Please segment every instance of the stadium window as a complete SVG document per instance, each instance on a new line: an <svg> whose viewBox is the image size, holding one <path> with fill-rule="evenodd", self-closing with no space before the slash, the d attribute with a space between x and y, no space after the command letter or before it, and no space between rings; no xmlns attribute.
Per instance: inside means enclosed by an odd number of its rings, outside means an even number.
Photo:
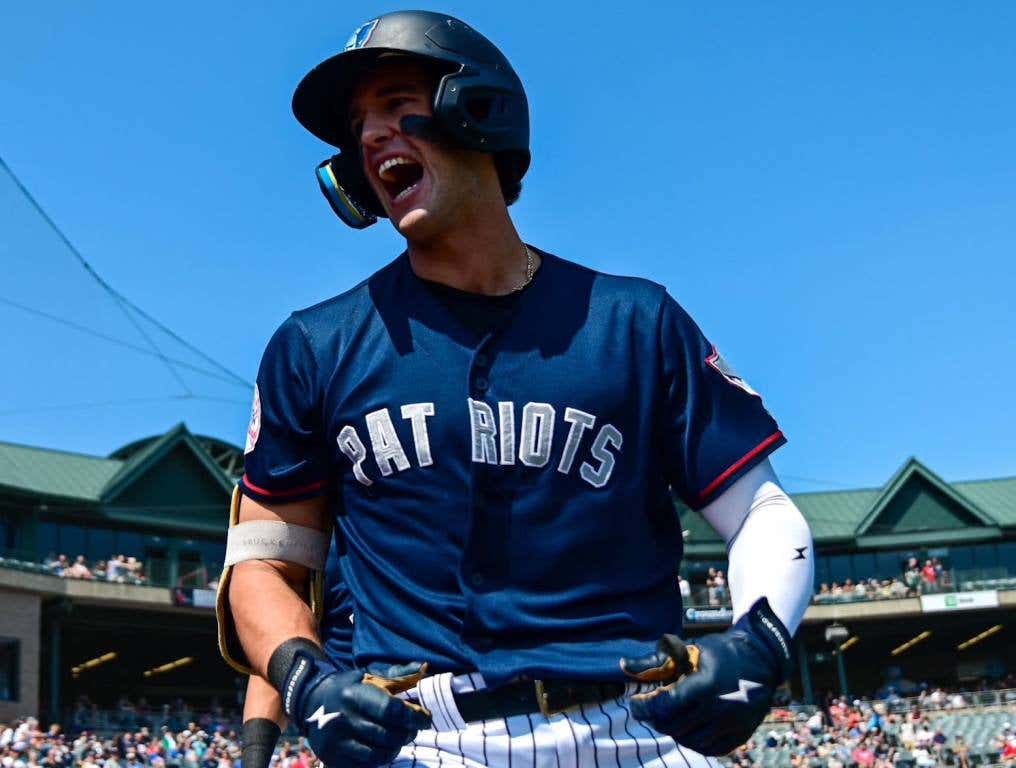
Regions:
<svg viewBox="0 0 1016 768"><path fill-rule="evenodd" d="M815 584L816 588L823 583L829 584L832 580L830 576L830 571L827 556L821 555L816 558L815 565Z"/></svg>
<svg viewBox="0 0 1016 768"><path fill-rule="evenodd" d="M40 559L49 554L58 554L59 546L58 526L55 522L43 521L38 524L37 530L36 547L36 553Z"/></svg>
<svg viewBox="0 0 1016 768"><path fill-rule="evenodd" d="M225 548L224 542L218 541L202 541L200 540L196 542L197 546L201 552L204 564L209 570L216 569L220 569L224 560Z"/></svg>
<svg viewBox="0 0 1016 768"><path fill-rule="evenodd" d="M899 551L884 551L876 553L876 570L873 575L880 579L895 578L899 578L905 569L906 563L906 559L905 554Z"/></svg>
<svg viewBox="0 0 1016 768"><path fill-rule="evenodd" d="M854 578L851 568L850 555L843 555L834 555L829 558L830 581L838 582L842 584L847 578Z"/></svg>
<svg viewBox="0 0 1016 768"><path fill-rule="evenodd" d="M168 550L164 547L154 546L150 544L145 547L144 559L145 570L148 577L149 583L153 585L164 586L169 584L170 563L169 559Z"/></svg>
<svg viewBox="0 0 1016 768"><path fill-rule="evenodd" d="M115 551L119 554L130 556L140 557L144 551L144 537L142 534L130 531L117 531L115 539Z"/></svg>
<svg viewBox="0 0 1016 768"><path fill-rule="evenodd" d="M80 526L68 524L63 524L58 526L59 538L59 548L60 552L66 554L72 561L77 555L86 553L87 547L86 529Z"/></svg>
<svg viewBox="0 0 1016 768"><path fill-rule="evenodd" d="M1016 541L1001 542L997 545L999 566L1005 569L1009 576L1016 576Z"/></svg>
<svg viewBox="0 0 1016 768"><path fill-rule="evenodd" d="M952 569L964 571L969 570L975 567L975 553L973 547L953 547L950 551L948 562L948 566Z"/></svg>
<svg viewBox="0 0 1016 768"><path fill-rule="evenodd" d="M877 575L876 568L876 558L874 553L868 552L860 553L853 554L853 563L852 570L855 581L865 581Z"/></svg>
<svg viewBox="0 0 1016 768"><path fill-rule="evenodd" d="M105 560L118 553L114 552L115 542L115 535L113 530L101 528L94 528L89 530L89 544L88 557L92 560Z"/></svg>
<svg viewBox="0 0 1016 768"><path fill-rule="evenodd" d="M203 587L207 582L207 574L205 569L202 565L200 552L190 550L183 550L178 553L178 574L177 585L185 586Z"/></svg>
<svg viewBox="0 0 1016 768"><path fill-rule="evenodd" d="M0 701L19 701L19 693L20 641L12 638L0 637Z"/></svg>

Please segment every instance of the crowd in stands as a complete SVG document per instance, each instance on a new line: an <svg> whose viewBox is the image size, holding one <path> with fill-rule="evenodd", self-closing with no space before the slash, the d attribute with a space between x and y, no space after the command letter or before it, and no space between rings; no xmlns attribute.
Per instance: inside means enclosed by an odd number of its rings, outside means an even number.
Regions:
<svg viewBox="0 0 1016 768"><path fill-rule="evenodd" d="M114 554L107 560L98 560L91 566L83 555L78 555L72 562L66 554L51 554L43 562L44 568L54 575L64 578L104 581L140 585L147 582L142 562L134 556L127 556L123 554Z"/></svg>
<svg viewBox="0 0 1016 768"><path fill-rule="evenodd" d="M730 755L730 762L739 768L751 768L785 762L766 757L776 752L793 768L933 768L940 766L970 767L975 759L971 743L960 733L946 734L940 722L935 722L916 704L909 713L899 714L888 712L885 702L868 703L856 700L851 703L837 697L824 709L818 709L805 720L785 729L771 728ZM1016 764L1016 734L1010 721L1005 721L985 745L976 745L978 757L994 763Z"/></svg>
<svg viewBox="0 0 1016 768"><path fill-rule="evenodd" d="M236 730L217 729L204 730L194 721L177 731L166 726L154 730L146 726L120 732L114 736L103 737L92 731L85 730L72 734L65 734L59 725L52 725L44 731L35 718L26 718L8 725L0 724L0 767L10 768L233 768L240 763L240 744ZM304 768L313 768L309 756Z"/></svg>
<svg viewBox="0 0 1016 768"><path fill-rule="evenodd" d="M758 730L755 737L722 761L741 768L934 768L941 766L969 768L981 762L1016 766L1016 691L1000 691L993 710L997 727L986 737L964 737L964 729L948 718L974 717L969 707L976 703L980 694L928 688L917 698L903 700L891 690L886 698L873 702L829 697L824 706L803 712L791 706L773 709L771 721ZM59 724L43 729L35 718L24 718L9 724L0 723L0 768L241 768L238 713L217 707L198 716L181 700L152 709L143 699L134 702L122 697L114 710L102 712L83 696L71 711L66 734ZM284 738L274 754L273 768L316 768L314 757L302 740ZM1016 685L1012 675L1000 685Z"/></svg>
<svg viewBox="0 0 1016 768"><path fill-rule="evenodd" d="M822 583L812 599L816 604L869 600L895 599L922 595L953 589L952 576L937 557L926 559L922 566L917 557L911 557L899 577L878 579L874 578L855 581L849 578L842 582ZM710 566L702 583L691 584L683 575L678 578L683 604L702 606L720 606L729 605L730 595L724 571Z"/></svg>
<svg viewBox="0 0 1016 768"><path fill-rule="evenodd" d="M941 591L952 587L950 576L937 557L925 560L923 567L916 557L910 557L900 577L888 579L872 578L855 582L847 578L842 585L836 581L831 584L823 583L813 598L814 603L840 602L852 600L873 600L912 597Z"/></svg>

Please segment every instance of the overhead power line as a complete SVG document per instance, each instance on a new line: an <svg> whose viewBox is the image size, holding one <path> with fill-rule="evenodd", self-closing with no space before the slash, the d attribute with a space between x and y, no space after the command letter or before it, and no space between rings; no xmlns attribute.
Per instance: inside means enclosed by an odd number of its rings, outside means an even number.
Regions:
<svg viewBox="0 0 1016 768"><path fill-rule="evenodd" d="M147 348L88 327L76 322L4 297L0 295L0 303L32 315L43 318L80 332L145 355L159 357L156 353ZM197 373L228 383L241 386L245 389L250 389L248 384L214 371L209 370L177 358L167 357L173 364Z"/></svg>
<svg viewBox="0 0 1016 768"><path fill-rule="evenodd" d="M253 389L253 383L249 382L190 343L139 307L104 280L85 258L48 214L16 175L1 155L0 165L12 180L24 197L65 245L83 268L117 304L131 323L150 346L155 356L162 360L172 375L188 394L192 394L189 388L180 376L172 359L167 357L151 337L143 328L133 313L149 322L169 337L236 382Z"/></svg>
<svg viewBox="0 0 1016 768"><path fill-rule="evenodd" d="M110 407L165 402L195 401L218 402L240 405L247 405L246 401L242 401L230 398L189 394L118 399L112 400L24 407L22 408L0 409L0 415L16 415L41 412L68 410L89 410Z"/></svg>

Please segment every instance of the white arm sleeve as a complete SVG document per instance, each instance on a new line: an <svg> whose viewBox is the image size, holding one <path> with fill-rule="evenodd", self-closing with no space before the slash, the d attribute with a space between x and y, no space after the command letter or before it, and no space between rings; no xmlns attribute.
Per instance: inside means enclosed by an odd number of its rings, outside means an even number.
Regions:
<svg viewBox="0 0 1016 768"><path fill-rule="evenodd" d="M766 597L772 609L791 633L795 633L811 599L814 577L814 564L811 532L803 516L781 487L770 462L766 460L750 470L701 511L703 516L723 538L728 550L728 583L731 595L735 622L761 597Z"/></svg>

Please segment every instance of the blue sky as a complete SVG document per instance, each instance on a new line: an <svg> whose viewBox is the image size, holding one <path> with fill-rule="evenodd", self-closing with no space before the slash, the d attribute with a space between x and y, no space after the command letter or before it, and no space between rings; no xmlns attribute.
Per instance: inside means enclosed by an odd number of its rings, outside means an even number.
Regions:
<svg viewBox="0 0 1016 768"><path fill-rule="evenodd" d="M1016 4L984 3L443 3L505 49L526 84L532 108L534 162L513 217L528 242L608 272L646 276L666 285L764 399L791 439L773 460L791 490L878 485L912 453L950 480L1016 474L1016 411L1013 407L1016 253L1016 80ZM311 173L329 149L300 129L288 110L291 91L305 70L340 47L355 25L398 6L378 3L143 4L111 1L98 4L6 4L0 18L0 153L95 268L118 290L243 378L253 379L264 342L289 311L346 289L398 254L401 242L386 222L362 233L343 228L320 198ZM0 439L102 454L183 420L195 431L242 443L250 394L244 388L185 369L175 377L159 359L107 343L2 302L13 300L143 347L142 329L170 356L201 367L202 362L145 324L140 331L91 279L0 173L0 356Z"/></svg>

